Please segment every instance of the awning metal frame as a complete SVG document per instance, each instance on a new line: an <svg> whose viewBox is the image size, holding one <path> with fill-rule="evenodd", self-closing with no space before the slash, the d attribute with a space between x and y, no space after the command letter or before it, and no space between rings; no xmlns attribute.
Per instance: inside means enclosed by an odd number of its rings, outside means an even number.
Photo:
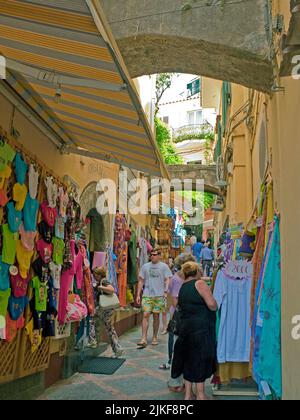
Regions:
<svg viewBox="0 0 300 420"><path fill-rule="evenodd" d="M8 58L6 61L6 67L11 70L18 72L28 77L41 81L48 83L56 87L61 87L62 85L92 88L111 91L117 92L121 92L127 90L127 84L119 85L114 84L101 81L67 76L58 73L54 71L52 72L47 71L31 66L20 63L14 60Z"/></svg>

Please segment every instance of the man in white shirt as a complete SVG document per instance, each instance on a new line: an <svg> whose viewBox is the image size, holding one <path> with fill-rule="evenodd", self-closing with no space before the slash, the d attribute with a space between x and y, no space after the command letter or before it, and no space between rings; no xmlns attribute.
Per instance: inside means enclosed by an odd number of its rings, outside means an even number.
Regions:
<svg viewBox="0 0 300 420"><path fill-rule="evenodd" d="M140 305L141 301L141 294L143 289L143 294L142 305L144 313L142 327L142 338L138 345L139 348L145 348L147 345L147 337L149 325L149 319L153 313L153 334L152 345L158 345L158 335L160 319L160 314L166 311L166 303L168 294L170 278L172 277L172 273L167 264L160 262L160 251L154 248L151 252L151 262L144 265L140 271L137 295L137 304Z"/></svg>

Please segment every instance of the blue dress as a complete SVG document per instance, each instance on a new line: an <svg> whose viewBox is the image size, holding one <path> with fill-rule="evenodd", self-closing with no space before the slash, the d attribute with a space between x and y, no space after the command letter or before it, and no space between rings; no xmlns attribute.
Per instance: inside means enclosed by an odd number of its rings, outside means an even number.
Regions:
<svg viewBox="0 0 300 420"><path fill-rule="evenodd" d="M269 255L266 262L261 300L259 307L259 312L261 316L261 321L260 340L256 355L256 373L260 380L267 382L273 392L279 400L282 396L282 370L281 347L281 257L280 242L279 219L276 215L274 225L274 229L272 241L270 245Z"/></svg>

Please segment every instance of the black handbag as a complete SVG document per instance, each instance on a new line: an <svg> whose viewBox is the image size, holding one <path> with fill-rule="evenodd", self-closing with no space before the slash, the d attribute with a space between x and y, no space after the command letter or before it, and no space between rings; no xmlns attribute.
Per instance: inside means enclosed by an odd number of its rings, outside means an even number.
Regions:
<svg viewBox="0 0 300 420"><path fill-rule="evenodd" d="M175 310L174 314L172 318L169 322L167 329L168 333L170 333L177 336L179 335L181 326L181 310L179 306L178 305L175 309Z"/></svg>

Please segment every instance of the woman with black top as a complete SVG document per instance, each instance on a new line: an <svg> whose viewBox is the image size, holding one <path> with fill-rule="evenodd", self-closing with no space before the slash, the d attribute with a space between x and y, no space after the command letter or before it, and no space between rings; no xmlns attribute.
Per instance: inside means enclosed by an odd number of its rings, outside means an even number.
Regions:
<svg viewBox="0 0 300 420"><path fill-rule="evenodd" d="M206 380L210 378L216 371L216 319L217 303L214 298L210 289L204 281L200 280L200 275L198 263L188 262L182 266L182 273L184 277L184 283L180 290L178 304L180 308L180 321L179 336L174 349L174 357L172 367L172 378L177 379L182 373L185 381L185 400L191 400L193 396L192 386L195 382L197 390L197 400L207 400L204 388Z"/></svg>

